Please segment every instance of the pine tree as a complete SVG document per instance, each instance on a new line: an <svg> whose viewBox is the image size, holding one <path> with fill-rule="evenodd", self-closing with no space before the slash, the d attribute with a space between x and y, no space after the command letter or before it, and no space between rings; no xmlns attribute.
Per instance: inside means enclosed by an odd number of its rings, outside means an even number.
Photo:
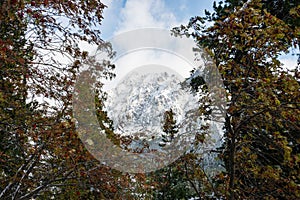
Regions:
<svg viewBox="0 0 300 200"><path fill-rule="evenodd" d="M172 109L170 109L164 113L164 121L163 128L162 141L159 145L163 147L164 146L171 143L174 139L179 130L178 131L178 126L176 123L176 119L174 119L174 116L175 114Z"/></svg>
<svg viewBox="0 0 300 200"><path fill-rule="evenodd" d="M89 57L87 52L78 47L78 42L83 41L100 46L104 43L97 28L102 19L102 11L105 6L100 0L90 1L65 1L43 0L28 1L20 0L1 0L0 5L0 137L0 199L108 199L117 198L124 194L117 193L117 187L121 184L114 171L102 165L89 154L79 139L75 127L72 109L72 94L78 68ZM38 95L59 102L58 106L53 106L43 102L39 102L35 100ZM69 64L62 63L58 58L62 54L70 59ZM103 76L109 76L111 68L108 67ZM60 22L63 15L64 23ZM100 178L104 181L99 183Z"/></svg>
<svg viewBox="0 0 300 200"><path fill-rule="evenodd" d="M288 52L289 47L297 47L299 39L299 5L292 1L273 1L272 2L256 0L245 1L227 0L214 7L215 11L212 15L207 11L205 17L193 17L188 25L175 29L180 34L188 35L189 31L193 30L192 36L196 39L199 46L209 49L223 78L228 100L227 111L225 118L223 152L219 153L225 164L226 171L218 175L215 180L218 194L227 199L296 199L300 198L299 187L300 180L299 173L299 117L299 73L297 68L290 70L282 69L278 55ZM285 6L275 10L272 5L280 2ZM212 22L210 27L205 26L205 22Z"/></svg>

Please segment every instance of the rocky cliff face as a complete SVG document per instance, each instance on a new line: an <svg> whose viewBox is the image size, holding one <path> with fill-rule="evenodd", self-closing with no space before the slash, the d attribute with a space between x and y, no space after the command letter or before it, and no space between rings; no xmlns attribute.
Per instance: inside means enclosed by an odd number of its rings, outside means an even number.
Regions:
<svg viewBox="0 0 300 200"><path fill-rule="evenodd" d="M157 72L145 73L138 71L133 71L126 76L123 80L118 83L116 87L108 92L108 99L105 105L109 118L113 120L114 128L114 132L123 136L129 136L133 138L129 146L126 146L127 149L140 149L146 146L148 150L154 150L163 151L159 144L162 140L163 128L163 118L165 111L172 109L175 114L175 118L180 131L177 134L177 138L173 143L171 148L185 148L194 152L202 155L203 160L202 164L204 169L208 171L219 168L220 163L215 161L216 155L210 151L222 144L222 131L221 124L210 122L210 134L206 136L204 143L196 147L192 145L196 134L200 132L200 129L204 122L203 119L198 112L199 100L202 94L193 92L187 87L189 79L185 81L176 73L168 72ZM185 85L184 89L182 85Z"/></svg>
<svg viewBox="0 0 300 200"><path fill-rule="evenodd" d="M116 87L108 92L108 99L106 103L106 108L109 118L113 120L114 126L114 132L123 136L131 136L138 139L132 141L131 148L139 146L147 142L151 149L160 149L158 144L162 140L161 136L163 133L162 129L163 123L163 116L165 111L172 109L175 114L175 118L179 128L177 144L174 146L180 146L180 142L187 144L192 143L196 134L200 131L201 126L204 122L198 112L199 100L202 94L197 94L193 92L187 87L183 88L182 85L188 85L187 81L183 84L184 81L178 74L166 71L164 72L152 72L144 73L140 71L133 71L126 76L123 80L118 83ZM200 151L208 150L220 144L221 140L221 129L218 124L212 124L211 129L211 134L205 144L200 149Z"/></svg>
<svg viewBox="0 0 300 200"><path fill-rule="evenodd" d="M137 71L134 71L125 77L114 89L109 92L106 107L108 112L108 116L113 120L114 124L115 132L124 135L130 135L138 133L141 139L152 139L162 134L163 115L165 111L172 109L175 114L175 118L178 124L181 125L189 111L197 108L197 98L190 91L182 89L180 77L173 73L167 72L156 72L144 74Z"/></svg>

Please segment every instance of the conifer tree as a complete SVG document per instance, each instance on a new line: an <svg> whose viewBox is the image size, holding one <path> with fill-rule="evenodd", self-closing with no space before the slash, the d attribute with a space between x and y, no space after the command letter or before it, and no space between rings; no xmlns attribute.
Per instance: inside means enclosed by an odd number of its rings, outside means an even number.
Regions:
<svg viewBox="0 0 300 200"><path fill-rule="evenodd" d="M176 123L176 119L174 119L174 116L175 114L172 109L169 110L164 113L164 114L163 132L165 132L162 135L162 143L160 143L160 146L164 146L167 144L171 143L174 139L175 138L177 133L178 133L178 126Z"/></svg>
<svg viewBox="0 0 300 200"><path fill-rule="evenodd" d="M215 60L216 65L222 76L227 94L228 101L224 127L224 136L225 142L220 156L225 164L226 171L216 176L214 188L214 195L228 199L296 199L300 197L299 190L300 177L295 174L299 174L299 123L299 72L297 66L290 66L291 70L283 69L278 56L283 53L287 53L290 47L298 48L299 34L299 6L297 2L279 1L270 2L258 0L242 1L228 0L214 6L215 12L211 14L207 10L205 17L193 17L188 25L173 29L177 33L194 37L198 45L208 49ZM272 5L280 2L284 4L283 9L274 9ZM206 26L205 22L211 22L212 26Z"/></svg>

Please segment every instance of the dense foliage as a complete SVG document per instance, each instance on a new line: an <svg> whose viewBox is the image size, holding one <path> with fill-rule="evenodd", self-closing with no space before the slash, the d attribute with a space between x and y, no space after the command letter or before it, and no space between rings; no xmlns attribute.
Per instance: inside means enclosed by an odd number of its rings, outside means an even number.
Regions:
<svg viewBox="0 0 300 200"><path fill-rule="evenodd" d="M194 38L196 43L210 53L224 81L227 100L226 115L224 121L224 144L210 153L217 155L224 165L217 171L204 165L208 163L198 149L210 134L209 124L211 112L208 105L199 103L199 110L208 122L207 126L202 126L193 143L194 147L169 166L157 171L146 174L124 174L101 164L89 154L80 141L76 132L71 106L73 87L78 69L82 64L96 65L95 58L80 48L79 44L94 44L111 54L111 50L101 38L99 27L105 6L98 0L1 0L0 5L0 199L148 199L187 199L192 197L202 199L300 199L300 120L299 65L283 68L279 56L290 51L299 49L300 33L299 21L300 13L299 1L272 0L228 0L215 3L213 13L206 12L205 16L191 17L189 24L173 29L174 33ZM127 144L130 138L123 138L113 133L113 124L102 107L106 96L99 91L96 101L99 123L102 128L115 145ZM173 110L165 111L161 147L169 144L178 132ZM197 77L191 81L191 90L198 92L203 88L208 98L210 90L202 77ZM109 64L102 72L101 76L111 79L113 66ZM47 101L39 101L40 97ZM213 102L210 98L205 102Z"/></svg>
<svg viewBox="0 0 300 200"><path fill-rule="evenodd" d="M5 0L0 2L0 139L0 199L28 199L32 198L47 199L51 198L60 199L96 199L125 197L128 193L117 190L128 183L129 178L125 176L121 179L117 179L121 174L101 165L88 153L77 136L75 129L75 122L72 118L71 101L75 76L79 66L83 63L89 62L93 57L88 56L87 52L80 49L79 44L84 42L101 46L105 46L98 29L102 19L102 13L105 6L98 0L90 1L38 0L34 1L20 0ZM41 97L47 101L39 100Z"/></svg>
<svg viewBox="0 0 300 200"><path fill-rule="evenodd" d="M278 58L280 54L288 52L290 48L299 48L299 28L300 5L294 1L271 1L273 2L255 0L249 1L233 1L229 0L214 6L216 12L212 14L206 11L206 17L193 17L188 25L173 29L178 34L192 36L199 45L209 49L223 78L228 98L228 107L225 119L224 133L225 141L220 156L225 164L226 171L216 177L216 187L222 186L215 195L230 199L296 199L300 197L299 190L300 185L299 168L299 119L300 115L299 104L299 71L297 66L288 66L290 70L284 69ZM206 22L212 22L211 26L206 27Z"/></svg>

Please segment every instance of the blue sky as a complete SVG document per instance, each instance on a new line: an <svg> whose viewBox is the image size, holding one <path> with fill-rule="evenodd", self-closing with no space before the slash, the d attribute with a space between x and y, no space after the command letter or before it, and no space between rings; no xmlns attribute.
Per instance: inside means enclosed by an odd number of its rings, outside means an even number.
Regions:
<svg viewBox="0 0 300 200"><path fill-rule="evenodd" d="M170 29L175 26L188 23L189 18L193 16L200 15L204 15L204 9L212 10L213 0L106 0L102 1L108 6L104 12L104 19L101 28L104 39L108 39L119 33L126 31L133 30L139 28L151 27L152 28L161 28Z"/></svg>
<svg viewBox="0 0 300 200"><path fill-rule="evenodd" d="M158 28L168 30L172 29L173 27L188 23L190 17L198 15L203 15L205 9L212 10L213 0L103 0L103 3L108 6L104 11L104 18L101 25L102 39L110 41L119 35L126 32L142 28ZM189 76L192 66L182 59L180 59L172 54L165 54L160 51L154 50L152 52L141 50L139 52L133 53L132 52L120 57L116 56L116 59L112 61L116 64L116 68L115 72L118 76L111 82L106 84L110 86L119 83L117 82L131 70L133 70L141 66L155 64L166 66L177 72L184 77ZM126 40L123 44L125 48L131 44L136 42L134 38L131 40ZM162 42L172 40L169 38L158 38ZM188 51L185 47L181 47L183 51ZM118 51L113 44L114 51ZM190 45L186 48L192 48ZM178 45L182 42L178 41ZM193 55L193 51L189 54Z"/></svg>
<svg viewBox="0 0 300 200"><path fill-rule="evenodd" d="M165 38L156 37L154 41L162 44L157 48L153 48L151 52L147 50L142 50L143 46L140 46L138 52L126 52L121 57L116 46L121 46L113 42L119 36L133 30L145 28L158 28L161 30L170 30L174 27L179 26L182 24L187 24L192 16L204 15L204 9L212 10L213 0L101 0L107 7L104 11L104 17L100 29L102 33L102 38L107 41L111 42L114 50L117 54L112 61L116 66L115 72L117 76L112 83L108 81L107 85L111 86L118 83L120 79L132 70L145 65L162 65L171 68L183 77L186 77L190 75L190 70L194 67L190 63L186 61L186 56L182 57L182 52L188 52L193 57L192 60L194 60L194 52L189 52L194 46L195 44L191 38L187 41L183 42L183 39L178 38L174 43L171 42L174 37L169 35ZM87 50L93 54L97 48L84 42L79 44L80 48ZM122 48L125 49L131 46L131 44L136 43L136 38L128 38L122 42ZM164 46L164 49L174 53L162 53L162 51L158 50L166 41L170 42L168 47ZM178 51L180 54L175 56ZM147 35L151 38L153 36ZM138 38L141 40L144 38Z"/></svg>
<svg viewBox="0 0 300 200"><path fill-rule="evenodd" d="M213 0L103 0L103 3L109 7L104 10L104 19L101 28L103 39L108 40L118 34L128 31L146 27L170 29L181 24L187 24L190 18L190 17L198 15L203 16L205 9L212 11L213 4ZM290 54L281 56L280 61L290 68L296 67L297 57Z"/></svg>

